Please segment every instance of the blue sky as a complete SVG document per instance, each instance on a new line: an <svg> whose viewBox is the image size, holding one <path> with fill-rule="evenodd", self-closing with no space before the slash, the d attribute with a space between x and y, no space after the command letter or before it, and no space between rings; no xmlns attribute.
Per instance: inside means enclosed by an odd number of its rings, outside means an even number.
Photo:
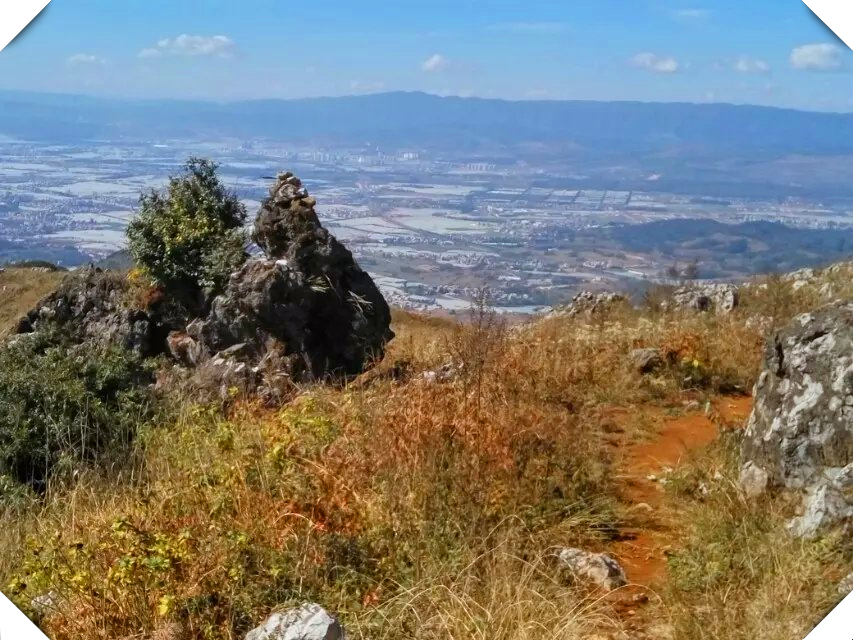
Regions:
<svg viewBox="0 0 853 640"><path fill-rule="evenodd" d="M811 109L853 111L853 54L798 0L522 0L359 0L317 0L298 2L254 0L53 0L36 22L0 54L0 88L148 98L198 98L222 100L340 95L385 90L424 90L432 93L518 99L582 99L753 103Z"/></svg>

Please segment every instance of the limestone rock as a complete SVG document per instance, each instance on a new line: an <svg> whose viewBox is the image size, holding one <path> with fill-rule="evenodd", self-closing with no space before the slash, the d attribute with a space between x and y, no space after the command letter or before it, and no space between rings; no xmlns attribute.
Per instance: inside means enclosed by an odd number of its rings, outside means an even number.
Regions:
<svg viewBox="0 0 853 640"><path fill-rule="evenodd" d="M319 605L315 604L305 604L300 607L271 615L264 623L247 634L245 640L345 640L346 635L345 631L336 618Z"/></svg>
<svg viewBox="0 0 853 640"><path fill-rule="evenodd" d="M204 350L197 340L184 332L174 331L167 336L167 344L170 355L179 362L187 366L198 366L202 361L204 357Z"/></svg>
<svg viewBox="0 0 853 640"><path fill-rule="evenodd" d="M196 381L230 395L232 390L259 391L268 398L283 397L283 390L299 382L346 379L357 376L384 355L385 346L393 337L389 307L370 276L359 267L351 253L320 224L311 199L297 177L285 172L276 180L255 221L255 240L266 253L248 261L231 276L225 291L204 308L204 315L189 322L184 308L164 290L142 309L131 307L127 279L90 267L68 276L58 289L18 322L17 334L26 334L57 326L76 344L108 343L132 350L144 358L167 353L179 364L197 374Z"/></svg>
<svg viewBox="0 0 853 640"><path fill-rule="evenodd" d="M793 272L788 273L783 276L783 280L790 282L794 291L798 290L814 282L817 276L815 269L811 268L804 268Z"/></svg>
<svg viewBox="0 0 853 640"><path fill-rule="evenodd" d="M255 222L253 237L255 241L267 255L273 257L284 256L306 236L310 236L323 229L314 210L315 199L309 197L299 178L288 172L280 174L269 192L269 196L262 205Z"/></svg>
<svg viewBox="0 0 853 640"><path fill-rule="evenodd" d="M39 302L37 306L18 322L16 333L21 334L31 333L54 326L61 328L72 340L119 346L134 351L144 357L156 355L164 350L164 341L168 330L164 329L159 318L154 317L150 311L131 308L123 302L125 290L123 279L112 273L89 266L66 276L56 291Z"/></svg>
<svg viewBox="0 0 853 640"><path fill-rule="evenodd" d="M840 524L846 529L848 534L853 531L853 463L836 473L828 472L814 485L810 487L803 501L804 513L789 523L789 528L794 535L808 539L816 537L821 533Z"/></svg>
<svg viewBox="0 0 853 640"><path fill-rule="evenodd" d="M228 398L235 394L240 395L246 395L256 390L262 382L262 377L258 368L248 364L238 356L233 355L233 350L224 350L224 351L201 363L195 371L195 378L206 388L217 392L220 398ZM244 345L234 345L242 347Z"/></svg>
<svg viewBox="0 0 853 640"><path fill-rule="evenodd" d="M848 507L853 504L851 489L853 454L853 303L839 302L800 316L769 340L765 350L765 364L754 390L754 407L747 426L742 451L742 481L748 488L759 477L768 488L777 487L804 492L806 497L804 517L791 525L793 530L802 535L813 535L817 529L843 523L851 517Z"/></svg>
<svg viewBox="0 0 853 640"><path fill-rule="evenodd" d="M677 310L689 310L703 312L729 313L739 306L739 290L734 284L715 284L693 285L677 289L672 295L672 307Z"/></svg>
<svg viewBox="0 0 853 640"><path fill-rule="evenodd" d="M558 557L562 565L575 576L589 581L607 590L612 590L628 584L624 570L618 562L609 555L602 553L594 553L575 548L565 548L559 552Z"/></svg>
<svg viewBox="0 0 853 640"><path fill-rule="evenodd" d="M642 374L646 374L651 373L659 369L664 365L664 361L659 350L654 348L643 348L633 350L630 354L630 361L635 369Z"/></svg>
<svg viewBox="0 0 853 640"><path fill-rule="evenodd" d="M454 381L464 369L464 365L457 365L453 363L446 363L437 369L425 371L420 375L425 382L446 383Z"/></svg>
<svg viewBox="0 0 853 640"><path fill-rule="evenodd" d="M32 599L30 604L37 620L40 620L49 615L57 612L62 604L62 598L56 591L52 590L50 592L36 597Z"/></svg>
<svg viewBox="0 0 853 640"><path fill-rule="evenodd" d="M556 308L548 314L551 317L556 317L563 316L574 317L581 314L588 315L593 315L623 304L629 304L628 298L623 294L612 292L594 292L585 290L576 294L568 305Z"/></svg>
<svg viewBox="0 0 853 640"><path fill-rule="evenodd" d="M769 474L763 469L754 464L752 461L748 461L742 466L740 477L740 482L747 497L755 499L764 494L768 487L769 483Z"/></svg>

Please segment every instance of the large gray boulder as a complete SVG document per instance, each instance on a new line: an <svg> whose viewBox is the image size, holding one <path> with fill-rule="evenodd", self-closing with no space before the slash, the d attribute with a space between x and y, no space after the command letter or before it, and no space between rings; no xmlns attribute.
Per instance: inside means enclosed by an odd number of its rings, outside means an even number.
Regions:
<svg viewBox="0 0 853 640"><path fill-rule="evenodd" d="M754 407L748 423L742 450L742 466L741 480L748 494L755 496L775 487L802 492L804 496L803 517L792 523L793 530L800 535L810 536L831 526L850 524L853 501L853 415L853 302L833 304L811 313L801 315L769 341L765 350L765 364L754 391Z"/></svg>
<svg viewBox="0 0 853 640"><path fill-rule="evenodd" d="M254 237L266 255L249 261L232 276L225 292L214 300L209 314L195 331L204 352L213 354L238 344L245 345L245 361L253 367L283 371L294 381L348 378L362 373L369 365L383 356L386 343L393 338L389 307L369 275L358 266L351 253L321 225L314 210L314 202L294 175L286 173L279 175L256 219Z"/></svg>
<svg viewBox="0 0 853 640"><path fill-rule="evenodd" d="M271 615L264 623L247 634L245 640L345 640L346 635L345 631L336 618L319 605L313 603Z"/></svg>

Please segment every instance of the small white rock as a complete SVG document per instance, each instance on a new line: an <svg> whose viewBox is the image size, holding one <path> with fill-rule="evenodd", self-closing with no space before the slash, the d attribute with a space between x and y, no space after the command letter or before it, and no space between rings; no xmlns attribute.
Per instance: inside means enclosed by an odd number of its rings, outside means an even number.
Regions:
<svg viewBox="0 0 853 640"><path fill-rule="evenodd" d="M565 548L560 551L558 556L561 563L576 576L583 578L607 590L612 590L627 585L627 577L621 565L609 555L602 553L594 553L575 548Z"/></svg>
<svg viewBox="0 0 853 640"><path fill-rule="evenodd" d="M324 608L317 604L309 603L300 607L271 615L262 625L254 629L247 634L245 640L346 640L346 635L345 631L336 618L327 612Z"/></svg>

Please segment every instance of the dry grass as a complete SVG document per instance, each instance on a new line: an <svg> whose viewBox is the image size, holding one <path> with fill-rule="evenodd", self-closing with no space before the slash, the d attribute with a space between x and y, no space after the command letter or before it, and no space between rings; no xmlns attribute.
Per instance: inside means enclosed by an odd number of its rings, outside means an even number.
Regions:
<svg viewBox="0 0 853 640"><path fill-rule="evenodd" d="M597 633L621 630L622 624L600 599L577 587L562 583L555 575L553 564L548 558L523 559L508 553L500 546L478 558L451 579L446 577L424 582L404 591L380 605L370 616L357 620L354 629L359 636L372 637L370 617L374 616L382 618L381 632L376 637L381 639L402 637L470 639L531 640L545 638L568 640L591 637Z"/></svg>
<svg viewBox="0 0 853 640"><path fill-rule="evenodd" d="M800 640L841 600L835 585L853 569L853 548L848 540L830 537L815 541L796 540L788 534L784 524L791 515L791 505L782 500L766 498L756 502L746 500L737 484L739 437L730 434L710 451L682 470L673 483L680 508L680 520L684 529L683 547L670 558L670 580L663 606L674 622L678 638L693 640L709 639L746 640L763 637L785 640Z"/></svg>
<svg viewBox="0 0 853 640"><path fill-rule="evenodd" d="M6 516L16 521L3 536L7 552L27 539L23 571L7 558L2 567L18 601L26 606L31 597L54 590L62 597L61 609L44 622L53 638L107 638L149 633L171 621L181 622L193 638L237 638L277 605L309 599L325 603L372 637L446 637L450 630L467 638L502 619L503 637L524 638L540 627L567 638L606 617L605 608L574 587L559 584L557 568L544 562L553 546L602 542L616 527L608 469L592 403L567 403L566 389L586 374L577 351L583 341L566 340L557 348L537 336L521 339L487 314L466 327L409 316L397 324L400 340L387 360L409 362L407 380L377 375L370 384L341 389L312 387L279 412L248 404L236 404L225 417L212 410L189 408L176 424L154 429L143 438L144 466L127 472L135 478L108 488L95 478L82 480L71 493L57 492L37 514ZM455 381L441 384L424 380L420 371L449 359L466 362ZM625 362L612 352L600 364L621 369ZM517 625L511 621L525 611L537 616ZM514 608L499 598L518 598Z"/></svg>
<svg viewBox="0 0 853 640"><path fill-rule="evenodd" d="M0 276L0 336L5 335L17 320L34 307L39 300L53 291L65 275L61 272L45 272L29 269L7 268Z"/></svg>
<svg viewBox="0 0 853 640"><path fill-rule="evenodd" d="M588 318L551 318L509 328L482 308L464 323L395 311L396 341L377 370L347 388L310 387L279 411L241 401L226 412L185 403L177 420L145 432L140 440L140 464L127 467L122 478L107 483L95 473L84 474L72 490L54 489L42 503L26 495L4 495L0 516L0 579L26 609L32 597L53 591L59 597L42 622L53 639L145 638L162 629L181 629L181 638L239 638L277 607L312 599L340 613L353 636L387 639L412 638L581 639L619 630L623 622L607 599L562 577L552 558L555 546L607 547L623 523L604 435L604 408L675 405L689 391L691 399L751 388L759 371L765 325L753 319L766 312L785 319L811 303L814 288L793 293L781 283L746 296L743 310L726 317L668 314L622 309ZM843 567L844 550L832 541L807 546L787 538L782 526L784 505L748 505L733 484L735 444L716 448L674 483L685 548L673 558L671 588L653 616L673 621L679 638L795 637L831 605L829 579ZM639 375L627 355L638 347L656 347L665 355L666 366L654 375ZM456 369L450 382L431 382L422 374L450 362ZM707 497L694 490L700 480L714 487ZM778 616L779 602L790 602L790 615Z"/></svg>

